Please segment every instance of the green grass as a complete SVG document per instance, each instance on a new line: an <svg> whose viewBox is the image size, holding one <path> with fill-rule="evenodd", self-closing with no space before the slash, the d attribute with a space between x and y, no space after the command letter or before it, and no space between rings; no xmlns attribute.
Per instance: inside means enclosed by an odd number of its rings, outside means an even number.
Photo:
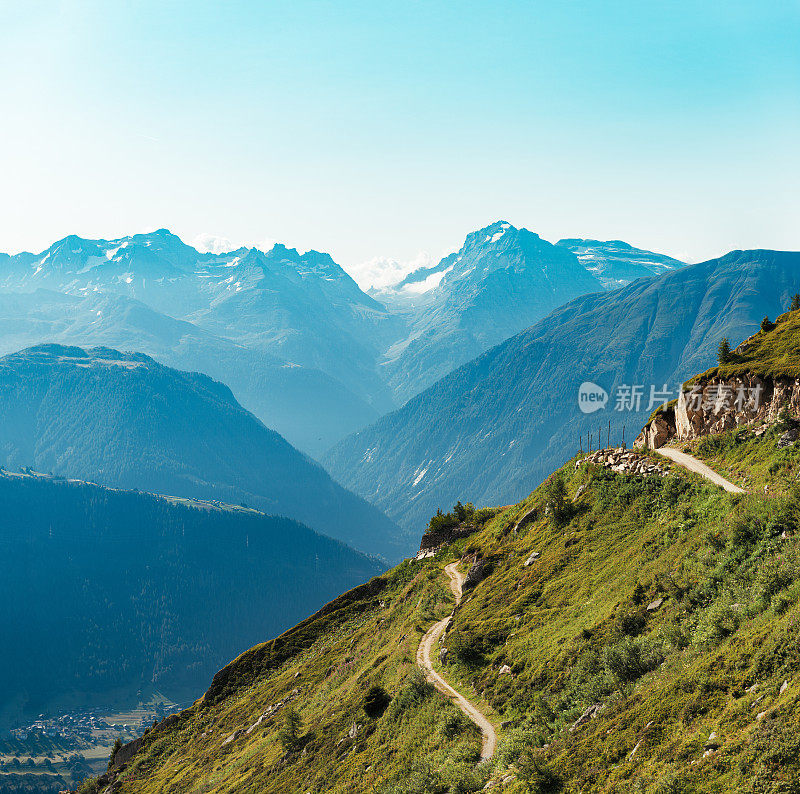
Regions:
<svg viewBox="0 0 800 794"><path fill-rule="evenodd" d="M774 495L788 495L797 484L800 477L800 449L793 445L779 450L776 443L783 432L774 425L761 437L756 437L752 428L744 427L721 434L705 436L684 444L687 451L703 460L717 472L749 491Z"/></svg>
<svg viewBox="0 0 800 794"><path fill-rule="evenodd" d="M800 358L798 354L800 347L800 311L793 311L779 316L776 320L776 327L769 332L760 331L741 344L732 354L731 362L713 368L689 381L704 380L714 376L719 376L725 379L753 373L764 378L775 378L782 377L795 378L800 377Z"/></svg>

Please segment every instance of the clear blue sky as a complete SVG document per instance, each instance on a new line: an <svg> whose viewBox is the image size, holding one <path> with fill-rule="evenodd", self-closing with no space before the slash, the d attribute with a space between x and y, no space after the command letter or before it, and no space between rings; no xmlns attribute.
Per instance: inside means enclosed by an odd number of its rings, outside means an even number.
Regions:
<svg viewBox="0 0 800 794"><path fill-rule="evenodd" d="M256 2L32 0L0 4L0 190L0 251L40 250L67 233L109 237L166 226L190 241L206 232L239 243L270 239L327 251L354 271L376 257L412 261L421 250L437 256L458 246L468 231L502 218L554 240L563 236L618 238L696 261L739 247L800 248L800 2L613 2L409 2L405 0Z"/></svg>

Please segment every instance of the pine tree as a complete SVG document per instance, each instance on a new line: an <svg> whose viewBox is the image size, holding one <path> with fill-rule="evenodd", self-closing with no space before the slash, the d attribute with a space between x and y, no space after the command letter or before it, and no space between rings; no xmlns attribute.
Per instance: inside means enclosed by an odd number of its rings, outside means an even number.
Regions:
<svg viewBox="0 0 800 794"><path fill-rule="evenodd" d="M285 713L283 726L280 731L278 738L285 752L291 752L297 749L300 743L300 733L303 726L302 719L296 709L290 706Z"/></svg>
<svg viewBox="0 0 800 794"><path fill-rule="evenodd" d="M730 362L731 356L731 350L728 338L726 337L720 341L718 348L718 362L720 366Z"/></svg>
<svg viewBox="0 0 800 794"><path fill-rule="evenodd" d="M775 324L771 322L768 316L765 316L761 322L761 331L765 332L769 332L775 328Z"/></svg>

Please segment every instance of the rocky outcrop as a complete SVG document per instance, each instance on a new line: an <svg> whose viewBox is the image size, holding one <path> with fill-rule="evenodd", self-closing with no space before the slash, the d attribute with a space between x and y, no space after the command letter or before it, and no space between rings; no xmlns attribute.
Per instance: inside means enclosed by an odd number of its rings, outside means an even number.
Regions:
<svg viewBox="0 0 800 794"><path fill-rule="evenodd" d="M637 447L658 448L674 438L684 441L695 439L705 435L724 432L740 426L762 422L774 423L785 406L791 416L800 416L800 379L779 378L775 379L763 378L751 374L727 379L716 377L700 380L681 392L674 407L655 416L645 427L635 441Z"/></svg>
<svg viewBox="0 0 800 794"><path fill-rule="evenodd" d="M140 737L120 747L114 754L112 763L114 768L120 768L134 757L141 748L143 743L143 737Z"/></svg>
<svg viewBox="0 0 800 794"><path fill-rule="evenodd" d="M597 450L576 462L576 468L587 462L603 466L619 473L646 476L666 476L667 468L655 462L645 455L636 451L619 448Z"/></svg>
<svg viewBox="0 0 800 794"><path fill-rule="evenodd" d="M487 562L481 558L473 564L467 574L462 585L462 589L466 590L466 589L474 587L483 580L486 574Z"/></svg>
<svg viewBox="0 0 800 794"><path fill-rule="evenodd" d="M432 555L439 549L457 540L468 536L477 531L477 527L469 524L460 524L451 528L436 530L427 529L421 540L420 549L416 559L421 559Z"/></svg>

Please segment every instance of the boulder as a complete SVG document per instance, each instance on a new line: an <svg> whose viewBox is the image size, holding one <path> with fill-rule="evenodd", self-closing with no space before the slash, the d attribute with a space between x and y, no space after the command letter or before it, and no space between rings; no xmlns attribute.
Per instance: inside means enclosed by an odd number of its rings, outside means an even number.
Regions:
<svg viewBox="0 0 800 794"><path fill-rule="evenodd" d="M795 441L800 437L800 430L793 428L784 432L778 441L777 446L778 449L784 449L794 445Z"/></svg>
<svg viewBox="0 0 800 794"><path fill-rule="evenodd" d="M662 606L664 602L664 598L658 598L651 602L647 607L647 611L656 611Z"/></svg>
<svg viewBox="0 0 800 794"><path fill-rule="evenodd" d="M526 560L523 567L528 567L536 560L540 557L540 552L534 550Z"/></svg>
<svg viewBox="0 0 800 794"><path fill-rule="evenodd" d="M483 559L476 561L471 567L466 576L461 589L467 589L475 586L482 581L485 575L486 563Z"/></svg>

